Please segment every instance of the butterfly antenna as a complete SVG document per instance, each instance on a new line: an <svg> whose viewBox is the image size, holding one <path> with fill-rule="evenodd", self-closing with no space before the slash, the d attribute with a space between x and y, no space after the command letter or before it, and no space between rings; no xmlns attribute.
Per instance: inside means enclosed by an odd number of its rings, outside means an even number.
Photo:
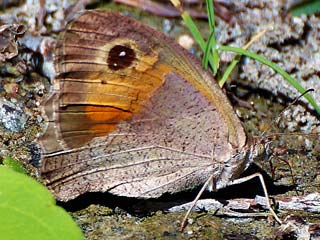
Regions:
<svg viewBox="0 0 320 240"><path fill-rule="evenodd" d="M271 124L274 123L278 125L279 122L285 111L293 105L302 97L306 94L312 91L314 91L314 89L309 89L307 90L297 97L286 107L280 112L278 117L272 121L272 122L265 131L263 131L262 136L264 136L267 131L270 130L271 126L272 126ZM296 185L295 178L294 180L293 173L290 163L284 159L278 156L282 154L278 154L281 152L275 153L275 151L272 155L272 157L277 159L287 164L289 168L291 176L292 182L295 186ZM271 167L272 163L270 160L270 165L272 172L273 177L275 168L272 166ZM296 189L295 190L297 195L299 195ZM280 134L273 134L276 135L282 135Z"/></svg>
<svg viewBox="0 0 320 240"><path fill-rule="evenodd" d="M283 113L293 105L302 97L306 94L315 90L311 88L307 90L294 99L291 103L280 112L277 118L272 121L267 128L267 129L262 132L261 137L264 136L265 136L266 132L268 132L274 124L278 125L280 120L283 115Z"/></svg>

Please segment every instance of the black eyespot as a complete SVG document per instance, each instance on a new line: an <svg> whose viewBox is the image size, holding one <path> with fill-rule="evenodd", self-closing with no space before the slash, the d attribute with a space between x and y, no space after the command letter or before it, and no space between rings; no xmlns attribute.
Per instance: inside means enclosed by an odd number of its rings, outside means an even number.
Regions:
<svg viewBox="0 0 320 240"><path fill-rule="evenodd" d="M135 54L134 50L128 47L120 45L117 45L110 49L108 59L107 58L108 67L113 70L117 70L125 68L130 66L133 62L135 58Z"/></svg>

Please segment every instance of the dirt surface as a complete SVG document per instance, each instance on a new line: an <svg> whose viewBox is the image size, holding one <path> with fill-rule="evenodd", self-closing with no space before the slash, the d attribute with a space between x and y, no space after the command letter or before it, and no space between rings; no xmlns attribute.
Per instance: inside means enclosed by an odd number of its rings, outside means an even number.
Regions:
<svg viewBox="0 0 320 240"><path fill-rule="evenodd" d="M50 82L53 76L52 63L52 52L57 34L64 25L67 18L66 8L72 6L70 2L64 0L63 7L60 1L46 1L46 5L31 5L31 1L16 3L1 10L0 20L2 24L24 24L28 30L24 35L13 37L7 47L9 54L18 49L18 56L10 58L10 54L1 55L6 59L0 63L0 156L10 155L21 162L33 177L39 176L33 160L39 158L39 150L35 142L43 128L43 118L39 110L40 103L50 90ZM83 231L87 239L278 239L297 238L293 231L281 229L270 217L235 217L219 214L215 211L202 211L192 214L184 233L179 232L179 226L185 212L169 212L170 208L193 200L198 190L147 201L115 197L109 194L88 194L68 203L59 203L69 211ZM320 103L320 79L319 32L320 20L319 15L293 17L285 11L292 1L275 1L239 1L236 6L230 3L232 15L229 23L217 18L217 39L222 44L242 46L256 33L272 26L263 37L252 45L250 50L263 55L270 60L274 61L295 77L306 88L315 88L314 98ZM243 58L231 82L228 83L228 92L232 99L238 114L250 135L259 136L265 131L269 134L294 132L307 133L316 133L320 131L320 118L304 100L291 108L281 117L279 129L273 121L298 93L278 75L266 67L251 60ZM247 170L244 175L259 171L265 176L269 194L278 199L295 196L302 196L318 192L320 188L320 144L319 137L293 134L275 137L274 146L288 150L279 158L273 160L273 169L268 161L258 162ZM179 40L182 35L190 35L179 19L165 19L134 8L110 2L104 5L94 3L89 7L101 7L116 10L136 18ZM222 203L230 199L252 199L257 195L263 195L259 181L251 181L244 184L233 186L215 193L207 193L202 197L219 199ZM320 208L318 212L283 210L277 211L282 220L291 215L297 218L299 229L309 228L309 239L316 239L316 229L320 222ZM246 211L262 213L267 212L263 207L258 205ZM198 21L204 34L208 35L205 21ZM230 61L230 55L223 54L222 61ZM46 15L41 11L35 11L36 7L46 9ZM194 44L189 51L197 52L197 48ZM250 108L241 106L249 102ZM289 223L296 222L290 218Z"/></svg>

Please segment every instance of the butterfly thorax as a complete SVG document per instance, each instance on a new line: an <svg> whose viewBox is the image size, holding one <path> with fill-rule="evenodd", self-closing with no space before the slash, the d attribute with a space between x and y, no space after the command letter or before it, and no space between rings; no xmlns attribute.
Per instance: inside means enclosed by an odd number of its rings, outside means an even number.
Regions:
<svg viewBox="0 0 320 240"><path fill-rule="evenodd" d="M220 174L213 180L214 183L209 190L217 190L225 187L231 184L233 180L237 179L251 164L254 161L265 160L269 159L273 152L273 148L271 140L267 138L255 137L251 137L253 138L248 139L247 143L240 151L235 154L225 162Z"/></svg>

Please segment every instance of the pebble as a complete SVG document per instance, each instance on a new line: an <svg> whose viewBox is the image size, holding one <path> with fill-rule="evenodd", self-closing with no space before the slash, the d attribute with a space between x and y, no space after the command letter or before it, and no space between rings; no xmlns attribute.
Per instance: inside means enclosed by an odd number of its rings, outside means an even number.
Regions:
<svg viewBox="0 0 320 240"><path fill-rule="evenodd" d="M28 118L26 114L24 112L22 108L15 104L9 101L0 98L0 123L8 130L14 132L20 132L25 126Z"/></svg>

